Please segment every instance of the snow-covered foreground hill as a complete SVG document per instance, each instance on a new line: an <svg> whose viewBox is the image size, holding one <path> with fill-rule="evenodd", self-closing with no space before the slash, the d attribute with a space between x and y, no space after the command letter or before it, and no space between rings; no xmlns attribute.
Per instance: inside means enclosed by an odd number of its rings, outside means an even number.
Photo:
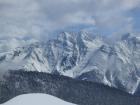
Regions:
<svg viewBox="0 0 140 105"><path fill-rule="evenodd" d="M45 94L25 94L27 95L22 95L18 96L3 104L0 105L74 105L76 104L69 103L62 100L53 96Z"/></svg>

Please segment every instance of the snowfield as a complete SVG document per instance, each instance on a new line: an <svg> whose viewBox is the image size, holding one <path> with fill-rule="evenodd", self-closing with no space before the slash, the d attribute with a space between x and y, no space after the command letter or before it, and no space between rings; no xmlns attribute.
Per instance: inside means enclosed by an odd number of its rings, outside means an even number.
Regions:
<svg viewBox="0 0 140 105"><path fill-rule="evenodd" d="M75 104L69 103L62 100L53 96L45 94L25 94L27 95L22 95L18 96L3 104L0 105L77 105Z"/></svg>

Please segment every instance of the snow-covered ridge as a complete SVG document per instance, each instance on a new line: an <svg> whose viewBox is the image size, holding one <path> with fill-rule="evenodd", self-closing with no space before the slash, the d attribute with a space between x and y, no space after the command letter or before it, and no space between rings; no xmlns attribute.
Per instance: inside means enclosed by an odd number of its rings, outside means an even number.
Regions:
<svg viewBox="0 0 140 105"><path fill-rule="evenodd" d="M57 39L53 40L47 42L42 44L41 42L31 44L27 46L18 48L13 51L8 52L4 53L0 53L0 68L2 73L3 73L8 70L14 70L23 69L27 71L34 71L52 73L56 73L62 75L68 76L73 78L91 81L102 83L111 86L116 87L133 94L136 90L137 92L137 87L139 86L140 80L140 37L130 34L125 35L118 41L114 44L106 43L102 37L90 37L87 32L73 33L64 32L59 35Z"/></svg>
<svg viewBox="0 0 140 105"><path fill-rule="evenodd" d="M27 95L22 95L18 96L3 104L0 105L77 105L75 104L69 103L62 100L53 96L45 94L25 94Z"/></svg>

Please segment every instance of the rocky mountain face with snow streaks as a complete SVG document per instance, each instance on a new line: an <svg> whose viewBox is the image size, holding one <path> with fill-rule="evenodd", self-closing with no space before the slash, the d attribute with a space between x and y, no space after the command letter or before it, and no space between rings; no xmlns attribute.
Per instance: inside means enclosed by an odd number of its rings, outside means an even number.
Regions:
<svg viewBox="0 0 140 105"><path fill-rule="evenodd" d="M123 35L121 39L117 41L113 44L108 43L103 37L92 36L85 32L76 33L64 32L59 35L57 39L51 40L45 43L39 42L33 43L23 47L19 47L13 50L8 52L4 52L0 53L0 64L1 74L2 74L9 70L18 70L33 71L44 72L54 74L62 75L70 77L77 79L102 83L109 86L118 88L127 92L133 94L139 90L140 84L140 37L130 34Z"/></svg>

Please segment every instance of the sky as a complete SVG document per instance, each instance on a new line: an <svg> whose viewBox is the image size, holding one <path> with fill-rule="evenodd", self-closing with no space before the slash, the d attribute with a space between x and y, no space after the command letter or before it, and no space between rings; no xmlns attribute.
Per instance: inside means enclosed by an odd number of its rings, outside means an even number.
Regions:
<svg viewBox="0 0 140 105"><path fill-rule="evenodd" d="M135 32L139 32L140 24L140 0L0 0L0 39L11 39L9 38L26 39L33 38L40 39L44 39L44 40L50 37L55 33L63 31L78 31L83 30L87 31L104 35L116 35L122 33Z"/></svg>

